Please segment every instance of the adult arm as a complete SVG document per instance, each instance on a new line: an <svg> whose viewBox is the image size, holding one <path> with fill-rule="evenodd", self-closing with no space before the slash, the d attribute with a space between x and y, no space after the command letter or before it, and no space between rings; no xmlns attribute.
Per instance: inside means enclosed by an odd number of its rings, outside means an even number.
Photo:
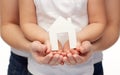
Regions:
<svg viewBox="0 0 120 75"><path fill-rule="evenodd" d="M93 48L92 46L93 50L97 51L101 51L106 49L112 46L117 40L119 36L120 28L120 0L114 0L116 1L112 0L106 0L106 5L105 3L106 7L107 17L108 22L107 23L107 27L104 32L103 37L94 43L93 44Z"/></svg>
<svg viewBox="0 0 120 75"><path fill-rule="evenodd" d="M46 57L40 56L39 56L38 52L42 47L43 49L43 45L39 42L37 45L39 46L36 47L37 46L33 43L37 43L36 41L32 42L28 40L24 37L23 33L20 28L19 23L19 13L18 4L18 0L1 0L2 12L2 37L6 43L7 43L12 47L16 48L16 49L20 50L24 51L23 50L31 53L38 63L48 64L53 65L51 64L55 65L53 64L59 64L61 61L62 60L60 56L60 58L58 58L58 62L57 63L54 61L58 55L55 55L55 58L53 58L53 54L51 53L45 56ZM35 45L36 48L34 49L33 49Z"/></svg>
<svg viewBox="0 0 120 75"><path fill-rule="evenodd" d="M0 2L0 37L1 35L1 0Z"/></svg>
<svg viewBox="0 0 120 75"><path fill-rule="evenodd" d="M29 47L30 41L26 40L26 39L23 34L19 26L19 17L18 4L17 0L1 0L1 8L2 6L1 10L2 8L1 19L2 24L1 29L1 35L4 41L11 46L17 49L22 50L29 51Z"/></svg>
<svg viewBox="0 0 120 75"><path fill-rule="evenodd" d="M77 64L82 62L85 62L88 58L89 60L89 58L94 51L101 51L106 49L112 46L117 40L119 36L120 28L120 8L119 10L120 5L120 1L118 0L115 1L111 0L107 1L109 0L106 0L106 7L107 15L106 13L108 21L107 26L102 37L103 38L101 38L95 42L94 42L91 46L89 42L86 42L82 45L86 48L81 52L84 53L88 52L87 54L83 55L82 59L82 61L80 56L74 55L73 56L77 62ZM75 61L73 60L69 60L70 58L71 59L69 56L69 58L68 61L67 58L63 60L67 63L71 63L75 64L74 63L73 61ZM76 59L78 59L78 58L80 59L78 60ZM79 60L81 60L80 62ZM92 50L89 50L90 49Z"/></svg>

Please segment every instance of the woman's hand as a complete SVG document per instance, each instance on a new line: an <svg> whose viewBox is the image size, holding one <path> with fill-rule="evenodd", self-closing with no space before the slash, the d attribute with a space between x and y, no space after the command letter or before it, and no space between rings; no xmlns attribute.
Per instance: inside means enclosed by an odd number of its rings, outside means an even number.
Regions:
<svg viewBox="0 0 120 75"><path fill-rule="evenodd" d="M67 53L67 56L63 58L64 63L72 65L79 64L86 62L91 56L93 53L93 51L91 49L92 46L90 42L89 41L85 41L81 43L79 41L77 44L77 48L73 49L68 48L68 44L66 44L65 43L64 48Z"/></svg>
<svg viewBox="0 0 120 75"><path fill-rule="evenodd" d="M73 49L70 49L68 45L70 44L67 42L66 43L64 46L63 51L61 48L61 44L60 47L61 50L55 51L51 51L50 49L49 42L45 44L41 44L40 42L36 41L34 41L31 45L31 53L34 58L38 63L43 64L54 65L65 64L63 63L70 65L74 65L83 63L87 61L93 53L92 49L91 51L91 46L92 46L90 42L89 41L85 41L81 44L79 43L77 44L77 48ZM41 50L46 51L48 50L45 55L41 54Z"/></svg>
<svg viewBox="0 0 120 75"><path fill-rule="evenodd" d="M30 51L33 57L38 63L43 64L53 65L57 65L61 63L63 58L62 55L61 55L58 53L54 53L50 50L50 46L49 42L44 43L46 44L41 44L39 41L35 41L31 43L30 48L31 50ZM42 52L41 51L43 51L43 55ZM45 52L45 53L44 54L44 52Z"/></svg>
<svg viewBox="0 0 120 75"><path fill-rule="evenodd" d="M64 45L63 49L65 56L63 57L63 61L66 65L67 64L75 65L77 62L74 56L79 56L79 52L78 51L74 49L70 49L69 42L70 41L66 41Z"/></svg>
<svg viewBox="0 0 120 75"><path fill-rule="evenodd" d="M93 50L91 50L92 46L92 45L89 41L83 41L80 46L80 43L78 42L76 50L79 51L79 56L81 59L81 63L83 63L87 61L92 55L93 54Z"/></svg>

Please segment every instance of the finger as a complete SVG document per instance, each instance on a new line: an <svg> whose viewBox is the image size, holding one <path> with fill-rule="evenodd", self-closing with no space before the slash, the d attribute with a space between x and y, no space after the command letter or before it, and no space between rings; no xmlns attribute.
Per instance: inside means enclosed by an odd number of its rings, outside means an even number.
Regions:
<svg viewBox="0 0 120 75"><path fill-rule="evenodd" d="M56 65L63 64L63 60L62 62L63 59L63 56L61 55L60 54L60 58L57 60Z"/></svg>
<svg viewBox="0 0 120 75"><path fill-rule="evenodd" d="M81 53L85 53L90 51L91 50L91 46L92 46L90 42L88 41L86 41L82 43L82 47L85 48L81 50Z"/></svg>
<svg viewBox="0 0 120 75"><path fill-rule="evenodd" d="M40 54L38 55L45 55L46 47L38 41L34 41L31 45L32 51L38 51L36 52Z"/></svg>
<svg viewBox="0 0 120 75"><path fill-rule="evenodd" d="M83 58L82 60L81 58L78 54L74 54L73 56L77 63L78 64L82 63Z"/></svg>
<svg viewBox="0 0 120 75"><path fill-rule="evenodd" d="M31 45L32 49L33 50L41 50L42 48L42 44L38 41L34 41L34 43L33 41Z"/></svg>
<svg viewBox="0 0 120 75"><path fill-rule="evenodd" d="M62 50L58 50L57 53L61 55L63 51Z"/></svg>
<svg viewBox="0 0 120 75"><path fill-rule="evenodd" d="M67 55L68 59L71 64L76 64L76 61L71 53L70 53L68 54Z"/></svg>
<svg viewBox="0 0 120 75"><path fill-rule="evenodd" d="M58 60L60 57L60 55L59 54L55 54L51 60L50 62L49 60L49 65L55 65Z"/></svg>
<svg viewBox="0 0 120 75"><path fill-rule="evenodd" d="M64 64L70 65L70 63L67 57L63 57L63 60Z"/></svg>
<svg viewBox="0 0 120 75"><path fill-rule="evenodd" d="M80 51L80 54L83 53L81 54L85 53L85 48L82 46L80 46L80 50L77 51Z"/></svg>
<svg viewBox="0 0 120 75"><path fill-rule="evenodd" d="M69 51L73 54L79 54L80 51L76 50L71 50Z"/></svg>
<svg viewBox="0 0 120 75"><path fill-rule="evenodd" d="M32 56L35 60L36 61L40 64L45 64L44 61L44 56L40 56L39 54L34 52L33 54L32 52Z"/></svg>
<svg viewBox="0 0 120 75"><path fill-rule="evenodd" d="M83 63L87 61L87 59L88 61L92 54L89 50L89 52L82 54L79 55L81 60L81 63Z"/></svg>
<svg viewBox="0 0 120 75"><path fill-rule="evenodd" d="M52 60L53 56L52 52L50 53L44 57L43 62L45 64L50 64L48 63Z"/></svg>
<svg viewBox="0 0 120 75"><path fill-rule="evenodd" d="M67 56L67 53L66 52L62 52L61 55L66 56Z"/></svg>
<svg viewBox="0 0 120 75"><path fill-rule="evenodd" d="M45 44L47 48L46 54L47 52L48 54L51 50L51 46L49 41L47 40L45 43Z"/></svg>

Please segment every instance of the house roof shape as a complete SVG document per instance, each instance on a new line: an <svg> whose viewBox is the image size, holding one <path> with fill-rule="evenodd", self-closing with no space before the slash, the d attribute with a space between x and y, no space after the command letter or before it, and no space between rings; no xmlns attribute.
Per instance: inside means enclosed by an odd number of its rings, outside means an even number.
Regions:
<svg viewBox="0 0 120 75"><path fill-rule="evenodd" d="M65 19L65 18L60 16L60 18L59 16L51 26L49 29L49 33L51 31L56 33L67 32L73 30L75 30L75 28L71 21L71 18L69 18Z"/></svg>

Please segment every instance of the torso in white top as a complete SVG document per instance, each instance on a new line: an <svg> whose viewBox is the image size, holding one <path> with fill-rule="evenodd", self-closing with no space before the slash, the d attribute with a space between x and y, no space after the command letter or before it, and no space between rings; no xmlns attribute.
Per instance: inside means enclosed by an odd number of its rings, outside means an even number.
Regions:
<svg viewBox="0 0 120 75"><path fill-rule="evenodd" d="M47 32L48 30L51 25L59 16L63 16L64 18L68 18L68 17L72 19L72 23L75 25L76 29L76 31L79 31L79 29L84 27L89 24L88 23L87 6L87 0L34 0L35 5L36 9L36 12L38 25L45 29ZM93 57L90 58L87 62L83 64L70 66L66 65L51 66L42 64L38 64L32 57L33 56L29 56L28 59L28 68L30 72L34 75L92 75L93 73ZM63 37L66 35L60 35L62 36L58 37L64 39ZM39 33L38 35L40 35Z"/></svg>

